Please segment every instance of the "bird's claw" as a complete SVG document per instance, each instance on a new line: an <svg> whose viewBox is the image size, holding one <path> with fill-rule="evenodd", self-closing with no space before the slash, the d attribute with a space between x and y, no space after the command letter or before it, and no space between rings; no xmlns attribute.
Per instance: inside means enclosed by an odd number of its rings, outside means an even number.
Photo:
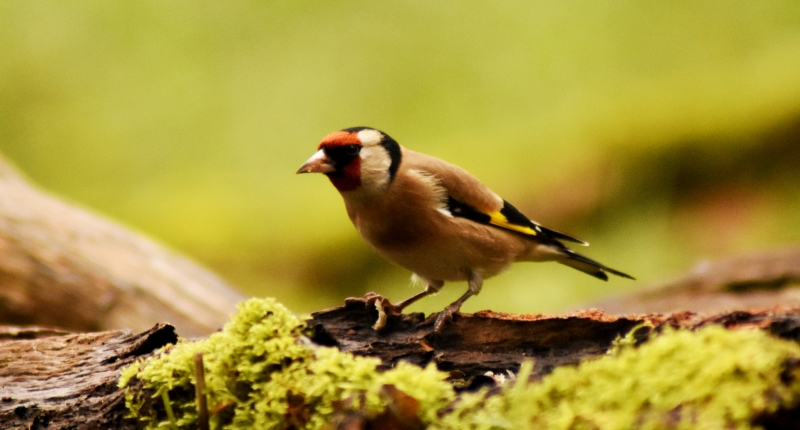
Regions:
<svg viewBox="0 0 800 430"><path fill-rule="evenodd" d="M453 321L453 315L459 310L457 307L449 306L438 315L434 324L434 332L441 332L446 325Z"/></svg>
<svg viewBox="0 0 800 430"><path fill-rule="evenodd" d="M402 310L393 305L388 299L376 293L368 293L364 296L368 306L373 305L378 312L378 318L376 322L372 327L375 331L379 331L385 327L388 319L388 315L401 315Z"/></svg>
<svg viewBox="0 0 800 430"><path fill-rule="evenodd" d="M379 306L375 303L380 303L379 304L387 314L394 315L399 315L402 313L402 309L392 304L388 299L377 293L372 292L365 294L364 299L366 299L367 306Z"/></svg>

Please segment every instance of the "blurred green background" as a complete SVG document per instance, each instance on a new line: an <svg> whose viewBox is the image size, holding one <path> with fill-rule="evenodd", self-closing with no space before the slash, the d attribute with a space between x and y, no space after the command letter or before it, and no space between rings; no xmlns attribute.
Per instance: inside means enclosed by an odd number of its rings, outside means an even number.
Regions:
<svg viewBox="0 0 800 430"><path fill-rule="evenodd" d="M449 160L469 170L535 220L593 243L584 253L640 279L602 282L557 264L520 264L486 283L483 294L467 302L465 311L552 312L605 296L622 293L686 271L698 261L800 242L800 1L546 2L529 0L500 2L358 1L324 2L282 1L0 2L0 151L39 185L73 202L116 219L211 267L247 294L276 297L299 313L339 304L345 296L376 290L396 301L414 293L407 272L380 259L363 243L348 220L339 195L324 177L293 174L327 132L366 124L385 131L405 146ZM459 283L411 308L428 312L439 310L466 290Z"/></svg>

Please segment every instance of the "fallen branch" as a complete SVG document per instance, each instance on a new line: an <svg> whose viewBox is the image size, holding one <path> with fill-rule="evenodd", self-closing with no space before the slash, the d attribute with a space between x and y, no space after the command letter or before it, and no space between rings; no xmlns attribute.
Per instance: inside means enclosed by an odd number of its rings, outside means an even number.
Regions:
<svg viewBox="0 0 800 430"><path fill-rule="evenodd" d="M191 337L207 335L220 327L243 297L213 274L184 258L141 236L98 216L70 205L31 186L12 168L0 158L0 287L0 323L19 325L38 325L58 327L75 331L94 331L121 328L144 330L160 321L170 321L185 336Z"/></svg>

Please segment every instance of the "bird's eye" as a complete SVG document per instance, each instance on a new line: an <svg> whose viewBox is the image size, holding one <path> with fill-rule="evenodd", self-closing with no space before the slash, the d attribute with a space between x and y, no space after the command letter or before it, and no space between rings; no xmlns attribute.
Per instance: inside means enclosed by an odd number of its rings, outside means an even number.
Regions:
<svg viewBox="0 0 800 430"><path fill-rule="evenodd" d="M354 156L358 155L361 149L361 145L347 145L345 148L346 154L350 156Z"/></svg>

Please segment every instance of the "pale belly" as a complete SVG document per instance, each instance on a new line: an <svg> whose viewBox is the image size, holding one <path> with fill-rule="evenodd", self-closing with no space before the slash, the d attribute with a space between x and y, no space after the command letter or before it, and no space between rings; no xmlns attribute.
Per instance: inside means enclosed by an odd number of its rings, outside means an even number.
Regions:
<svg viewBox="0 0 800 430"><path fill-rule="evenodd" d="M485 279L496 275L504 270L532 245L514 234L490 226L478 225L470 221L461 219L442 219L440 225L422 225L411 223L396 224L392 230L372 231L356 226L367 242L383 257L403 267L428 280L455 281L467 280L471 272L480 272Z"/></svg>

